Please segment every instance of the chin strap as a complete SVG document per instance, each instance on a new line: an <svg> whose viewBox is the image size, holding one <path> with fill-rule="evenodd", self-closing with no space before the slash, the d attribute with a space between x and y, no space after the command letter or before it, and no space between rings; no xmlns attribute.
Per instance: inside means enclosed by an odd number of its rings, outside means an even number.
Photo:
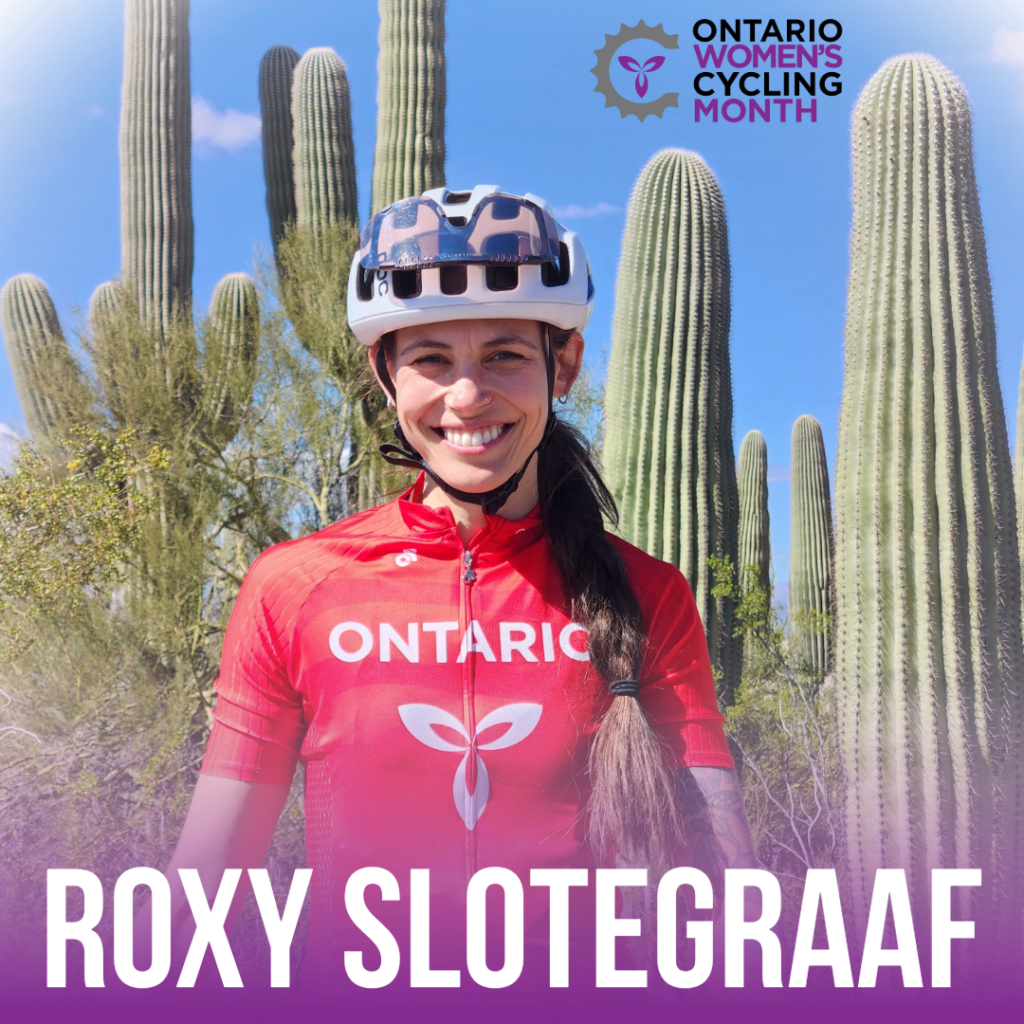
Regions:
<svg viewBox="0 0 1024 1024"><path fill-rule="evenodd" d="M553 409L553 394L555 367L549 327L545 325L545 354L548 384L548 414L544 433L539 443L530 453L520 469L502 484L486 492L467 492L450 485L437 474L407 440L398 420L392 429L399 444L385 443L379 447L380 454L389 463L425 472L444 492L460 501L480 505L485 515L494 515L515 491L526 472L532 458L547 446L557 425L557 417ZM391 397L395 399L395 388L388 369L383 343L376 352L376 367L378 375Z"/></svg>

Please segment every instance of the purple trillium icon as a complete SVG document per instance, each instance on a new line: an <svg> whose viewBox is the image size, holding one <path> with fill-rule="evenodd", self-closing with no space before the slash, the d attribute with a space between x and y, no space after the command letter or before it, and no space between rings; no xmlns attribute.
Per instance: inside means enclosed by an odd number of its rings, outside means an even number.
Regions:
<svg viewBox="0 0 1024 1024"><path fill-rule="evenodd" d="M636 74L635 89L639 97L643 98L648 90L647 73L658 70L664 62L664 56L659 55L650 58L641 65L636 59L628 56L619 56L618 60L621 66L627 70Z"/></svg>

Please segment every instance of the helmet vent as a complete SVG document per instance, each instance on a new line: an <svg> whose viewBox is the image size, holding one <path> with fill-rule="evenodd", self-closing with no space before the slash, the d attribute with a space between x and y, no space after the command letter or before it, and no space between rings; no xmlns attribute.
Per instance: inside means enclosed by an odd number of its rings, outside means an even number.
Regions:
<svg viewBox="0 0 1024 1024"><path fill-rule="evenodd" d="M398 299L408 299L418 297L421 293L422 288L421 271L417 270L392 270L392 286L394 297Z"/></svg>
<svg viewBox="0 0 1024 1024"><path fill-rule="evenodd" d="M440 268L440 289L442 294L449 295L456 295L465 293L467 289L467 269L464 265L445 265Z"/></svg>
<svg viewBox="0 0 1024 1024"><path fill-rule="evenodd" d="M570 275L570 264L568 247L565 242L559 242L559 260L557 265L548 261L541 265L541 278L544 285L548 287L562 286L568 283Z"/></svg>
<svg viewBox="0 0 1024 1024"><path fill-rule="evenodd" d="M491 291L508 291L515 290L518 286L518 265L499 264L486 266L486 286Z"/></svg>
<svg viewBox="0 0 1024 1024"><path fill-rule="evenodd" d="M467 203L473 193L466 191L464 192L446 192L443 201L444 205L457 205Z"/></svg>

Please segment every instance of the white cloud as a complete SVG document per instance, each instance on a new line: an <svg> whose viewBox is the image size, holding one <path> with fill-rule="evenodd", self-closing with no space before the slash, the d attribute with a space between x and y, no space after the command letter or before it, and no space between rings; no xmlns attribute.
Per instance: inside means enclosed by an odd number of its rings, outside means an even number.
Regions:
<svg viewBox="0 0 1024 1024"><path fill-rule="evenodd" d="M97 118L102 117L106 110L102 106L97 104L98 105L93 105L88 108L87 113L92 117Z"/></svg>
<svg viewBox="0 0 1024 1024"><path fill-rule="evenodd" d="M231 151L245 147L260 138L261 130L261 120L259 115L246 113L231 109L220 113L203 98L198 96L193 99L192 110L192 134L194 143L205 143L212 147Z"/></svg>
<svg viewBox="0 0 1024 1024"><path fill-rule="evenodd" d="M999 27L992 33L992 46L988 53L989 60L994 63L1001 63L1024 68L1024 30L1014 30L1004 27Z"/></svg>
<svg viewBox="0 0 1024 1024"><path fill-rule="evenodd" d="M14 105L20 101L21 97L3 88L0 88L0 105Z"/></svg>
<svg viewBox="0 0 1024 1024"><path fill-rule="evenodd" d="M769 464L768 468L767 479L767 483L774 483L789 482L791 478L789 466L774 464Z"/></svg>
<svg viewBox="0 0 1024 1024"><path fill-rule="evenodd" d="M0 423L0 472L7 472L12 468L19 451L22 440L21 436L6 424Z"/></svg>
<svg viewBox="0 0 1024 1024"><path fill-rule="evenodd" d="M620 212L621 208L600 200L597 204L590 206L583 206L579 204L570 204L566 206L553 208L555 216L560 219L585 218L602 216Z"/></svg>

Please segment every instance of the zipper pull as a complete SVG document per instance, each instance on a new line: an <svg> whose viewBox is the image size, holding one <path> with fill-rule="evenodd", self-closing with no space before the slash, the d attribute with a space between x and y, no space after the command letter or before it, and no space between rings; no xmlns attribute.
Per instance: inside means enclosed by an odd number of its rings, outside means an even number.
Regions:
<svg viewBox="0 0 1024 1024"><path fill-rule="evenodd" d="M473 557L471 552L467 550L464 555L464 562L465 570L462 577L463 582L467 584L471 584L476 581L476 573L472 567Z"/></svg>

